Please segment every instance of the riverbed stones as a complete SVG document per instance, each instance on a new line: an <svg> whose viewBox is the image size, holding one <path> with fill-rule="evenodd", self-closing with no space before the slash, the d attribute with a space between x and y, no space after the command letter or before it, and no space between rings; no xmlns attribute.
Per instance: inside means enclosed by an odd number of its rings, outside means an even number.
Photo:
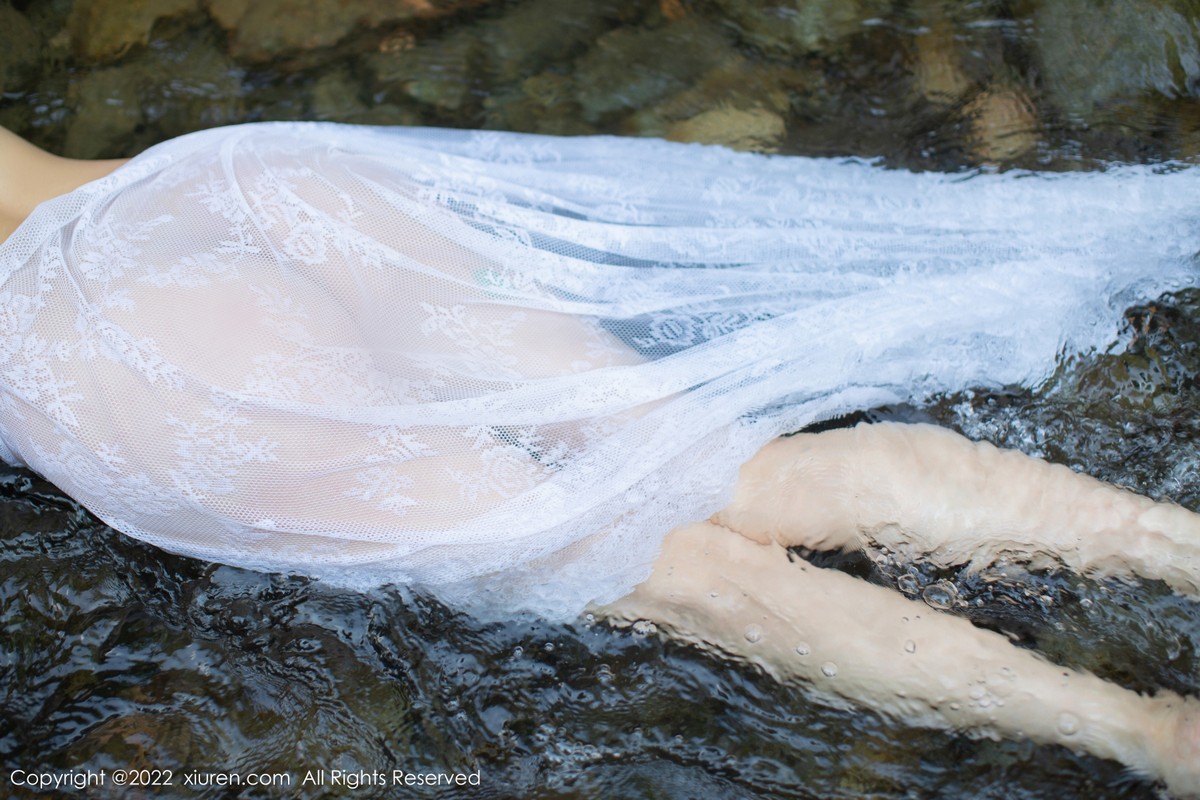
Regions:
<svg viewBox="0 0 1200 800"><path fill-rule="evenodd" d="M361 88L346 68L338 68L322 74L316 81L312 88L310 105L311 117L317 120L340 121L353 119L365 112L366 108L360 97Z"/></svg>
<svg viewBox="0 0 1200 800"><path fill-rule="evenodd" d="M674 123L668 128L667 138L677 141L724 145L733 149L760 152L774 152L786 131L785 122L779 115L765 108L740 109L734 108L718 108L703 112L689 119Z"/></svg>
<svg viewBox="0 0 1200 800"><path fill-rule="evenodd" d="M847 37L862 30L864 21L875 16L885 14L890 10L891 0L716 0L726 17L735 24L744 40L766 50L791 54L801 54L822 52L826 54Z"/></svg>
<svg viewBox="0 0 1200 800"><path fill-rule="evenodd" d="M1194 158L1200 155L1200 101L1186 104L1177 118L1175 134L1178 142L1177 146L1181 156L1185 158Z"/></svg>
<svg viewBox="0 0 1200 800"><path fill-rule="evenodd" d="M117 60L133 47L147 43L154 27L159 21L184 15L199 10L199 0L79 0L72 8L68 23L72 47L77 57L87 63L107 63Z"/></svg>
<svg viewBox="0 0 1200 800"><path fill-rule="evenodd" d="M688 16L682 20L647 29L619 28L600 37L593 48L576 62L575 84L578 90L578 101L585 120L593 123L608 115L643 108L661 98L681 91L733 55L732 44L722 29L712 23L694 16Z"/></svg>
<svg viewBox="0 0 1200 800"><path fill-rule="evenodd" d="M1043 69L1045 84L1055 103L1077 121L1091 122L1115 105L1134 103L1148 91L1169 98L1200 96L1200 17L1196 13L1196 4L1187 0L1055 0L1038 4L1033 16L1035 25L1034 44Z"/></svg>
<svg viewBox="0 0 1200 800"><path fill-rule="evenodd" d="M914 69L917 90L927 102L940 106L956 105L972 88L973 82L964 71L958 45L954 38L952 27L940 21L929 29L918 34L914 39L915 59Z"/></svg>
<svg viewBox="0 0 1200 800"><path fill-rule="evenodd" d="M0 51L0 93L20 91L36 80L41 51L40 40L34 28L24 15L14 9L4 0L0 0L0 31L3 31L4 41Z"/></svg>
<svg viewBox="0 0 1200 800"><path fill-rule="evenodd" d="M75 110L64 144L64 155L80 158L105 158L131 154L156 142L154 128L172 136L200 128L228 124L241 120L244 94L241 85L241 71L221 49L208 31L196 30L176 36L170 50L149 48L119 64L90 70L70 86L67 104Z"/></svg>
<svg viewBox="0 0 1200 800"><path fill-rule="evenodd" d="M336 45L356 29L398 24L415 19L432 19L484 4L489 0L321 0L204 0L210 15L229 35L229 51L236 59L246 62L265 62L296 53Z"/></svg>
<svg viewBox="0 0 1200 800"><path fill-rule="evenodd" d="M515 88L501 89L483 100L484 127L557 135L583 135L597 133L596 129L584 122L577 103L574 82L570 77L551 68L524 80Z"/></svg>
<svg viewBox="0 0 1200 800"><path fill-rule="evenodd" d="M701 77L686 89L630 116L622 128L623 132L646 136L658 136L681 141L720 144L742 150L773 152L784 136L787 118L790 114L790 91L803 91L811 82L811 75L804 70L760 64L735 54Z"/></svg>
<svg viewBox="0 0 1200 800"><path fill-rule="evenodd" d="M1035 149L1038 142L1038 118L1031 102L1026 94L1018 88L996 87L982 92L965 107L963 112L970 125L970 145L974 156L985 163L1003 164L1014 160Z"/></svg>
<svg viewBox="0 0 1200 800"><path fill-rule="evenodd" d="M127 142L143 120L142 108L137 86L131 69L125 66L118 66L93 70L72 86L67 99L76 112L66 137L63 155L75 158L95 158L114 157L122 154L122 143Z"/></svg>
<svg viewBox="0 0 1200 800"><path fill-rule="evenodd" d="M503 83L533 76L547 64L563 62L579 54L606 32L620 23L630 4L624 0L589 0L572 6L569 13L564 13L562 0L527 0L509 11L502 17L477 26L478 36L486 49L489 72Z"/></svg>
<svg viewBox="0 0 1200 800"><path fill-rule="evenodd" d="M389 102L407 103L413 101L441 112L458 112L469 102L478 79L477 65L482 53L480 40L468 29L459 29L439 38L426 40L410 48L373 54L365 60L368 69L374 74L374 92Z"/></svg>

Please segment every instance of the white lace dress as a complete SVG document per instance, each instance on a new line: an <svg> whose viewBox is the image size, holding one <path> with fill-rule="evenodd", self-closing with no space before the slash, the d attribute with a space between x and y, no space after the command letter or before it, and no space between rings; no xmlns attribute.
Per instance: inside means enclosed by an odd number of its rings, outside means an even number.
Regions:
<svg viewBox="0 0 1200 800"><path fill-rule="evenodd" d="M1200 234L1193 203L1200 190L1200 170L1115 169L1103 174L969 176L891 172L862 162L758 156L659 141L289 123L240 126L192 134L152 148L110 176L42 205L0 248L0 455L40 472L117 529L171 551L253 568L306 573L357 585L397 582L428 586L459 606L501 613L524 608L559 617L619 596L646 575L666 530L719 509L740 464L771 437L839 412L977 385L1038 382L1050 373L1058 356L1111 342L1125 305L1195 280Z"/></svg>

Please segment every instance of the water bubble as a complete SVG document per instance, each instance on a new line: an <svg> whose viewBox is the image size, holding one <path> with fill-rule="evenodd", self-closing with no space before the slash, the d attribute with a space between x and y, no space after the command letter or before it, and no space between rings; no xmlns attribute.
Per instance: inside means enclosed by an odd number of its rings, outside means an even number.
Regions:
<svg viewBox="0 0 1200 800"><path fill-rule="evenodd" d="M1083 598L1080 602L1080 606L1086 609L1090 609L1093 605L1093 601L1088 598Z"/></svg>
<svg viewBox="0 0 1200 800"><path fill-rule="evenodd" d="M554 651L555 647L553 643L547 642L543 648L544 652L551 653Z"/></svg>
<svg viewBox="0 0 1200 800"><path fill-rule="evenodd" d="M521 658L523 655L523 648L517 645L513 650L512 654L513 658Z"/></svg>
<svg viewBox="0 0 1200 800"><path fill-rule="evenodd" d="M1180 639L1173 631L1166 635L1166 660L1170 661L1174 661L1183 654L1183 643Z"/></svg>
<svg viewBox="0 0 1200 800"><path fill-rule="evenodd" d="M713 590L709 592L709 597L712 598L717 598L719 597L719 593L717 591Z"/></svg>
<svg viewBox="0 0 1200 800"><path fill-rule="evenodd" d="M835 677L838 673L838 668L836 664L832 662L827 662L821 666L821 670L822 674L829 678Z"/></svg>
<svg viewBox="0 0 1200 800"><path fill-rule="evenodd" d="M985 696L986 692L985 688L979 687L974 687L969 693L969 697L973 700L977 701L981 699Z"/></svg>
<svg viewBox="0 0 1200 800"><path fill-rule="evenodd" d="M948 706L952 711L956 711L960 710L961 707L959 703L952 703Z"/></svg>
<svg viewBox="0 0 1200 800"><path fill-rule="evenodd" d="M802 656L808 656L811 652L810 646L806 643L800 643L795 647L795 651L797 655Z"/></svg>
<svg viewBox="0 0 1200 800"><path fill-rule="evenodd" d="M920 582L916 575L909 574L904 574L898 578L897 583L898 589L906 594L913 595L917 594L920 590Z"/></svg>
<svg viewBox="0 0 1200 800"><path fill-rule="evenodd" d="M952 582L943 579L930 584L922 590L922 599L931 607L944 610L954 607L958 600L958 589Z"/></svg>
<svg viewBox="0 0 1200 800"><path fill-rule="evenodd" d="M756 643L760 641L762 637L762 631L759 626L751 624L752 625L747 626L744 632L744 636L747 641L751 643Z"/></svg>
<svg viewBox="0 0 1200 800"><path fill-rule="evenodd" d="M644 637L654 635L657 631L657 626L652 622L648 620L637 620L632 626L633 634Z"/></svg>
<svg viewBox="0 0 1200 800"><path fill-rule="evenodd" d="M1058 716L1057 723L1057 729L1063 736L1071 736L1075 734L1079 731L1079 719L1074 715L1068 712L1063 712Z"/></svg>
<svg viewBox="0 0 1200 800"><path fill-rule="evenodd" d="M910 654L915 653L917 648L916 643L912 640L907 640L904 645L904 651Z"/></svg>

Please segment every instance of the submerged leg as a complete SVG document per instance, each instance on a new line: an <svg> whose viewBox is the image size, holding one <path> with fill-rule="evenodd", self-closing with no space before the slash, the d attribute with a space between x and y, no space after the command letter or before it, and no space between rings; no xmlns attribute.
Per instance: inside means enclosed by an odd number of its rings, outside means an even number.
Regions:
<svg viewBox="0 0 1200 800"><path fill-rule="evenodd" d="M1058 564L1099 576L1137 576L1162 579L1179 592L1200 597L1200 516L1170 503L1159 503L1057 465L967 439L950 431L930 425L877 424L783 438L771 442L742 468L732 503L712 519L753 539L823 549L878 546L925 555L943 565L970 563L979 567L1007 555L1040 564Z"/></svg>
<svg viewBox="0 0 1200 800"><path fill-rule="evenodd" d="M1025 737L1113 759L1164 779L1173 791L1184 795L1200 793L1200 704L1164 691L1151 699L1084 673L1056 666L992 633L836 571L790 562L784 549L776 544L758 544L711 523L697 523L669 534L651 576L631 594L602 611L617 621L650 619L678 638L719 649L751 662L783 681L801 679L822 693L865 705L905 721L998 736Z"/></svg>

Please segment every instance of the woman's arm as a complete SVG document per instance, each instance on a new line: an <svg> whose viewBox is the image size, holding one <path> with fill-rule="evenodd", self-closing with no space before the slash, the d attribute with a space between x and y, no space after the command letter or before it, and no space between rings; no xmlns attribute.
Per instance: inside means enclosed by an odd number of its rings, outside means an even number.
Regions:
<svg viewBox="0 0 1200 800"><path fill-rule="evenodd" d="M0 240L8 237L32 211L37 205L49 199L67 193L92 180L102 177L124 163L124 159L89 161L62 158L45 152L5 129L0 128Z"/></svg>

